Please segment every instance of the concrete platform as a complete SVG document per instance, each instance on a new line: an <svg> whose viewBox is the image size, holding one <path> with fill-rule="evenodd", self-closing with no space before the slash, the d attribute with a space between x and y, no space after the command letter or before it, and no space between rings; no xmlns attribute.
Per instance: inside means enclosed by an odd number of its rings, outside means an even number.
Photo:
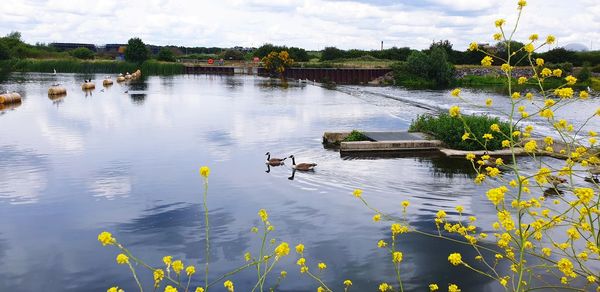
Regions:
<svg viewBox="0 0 600 292"><path fill-rule="evenodd" d="M413 132L363 132L363 134L373 141L394 141L417 140L430 140L429 136L425 134L421 133Z"/></svg>
<svg viewBox="0 0 600 292"><path fill-rule="evenodd" d="M360 152L383 151L414 151L433 150L437 150L443 146L442 142L438 140L400 140L396 141L378 141L372 142L368 141L352 142L341 142L340 147L340 152Z"/></svg>

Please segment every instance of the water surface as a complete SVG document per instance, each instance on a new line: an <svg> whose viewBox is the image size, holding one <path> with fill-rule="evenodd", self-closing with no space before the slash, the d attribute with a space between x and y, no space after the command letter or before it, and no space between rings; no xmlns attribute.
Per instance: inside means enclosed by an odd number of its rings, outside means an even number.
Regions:
<svg viewBox="0 0 600 292"><path fill-rule="evenodd" d="M128 269L115 263L116 249L101 246L96 239L98 232L109 230L136 255L159 267L163 255L171 255L197 267L199 281L204 260L204 232L202 208L202 182L197 169L203 164L211 167L209 198L211 230L211 279L244 263L243 255L247 250L255 254L260 245L258 236L250 232L250 228L259 224L257 210L267 208L278 240L305 244L307 261L313 271L320 260L328 264L322 278L333 287L340 288L344 279L353 279L355 291L373 291L381 281L395 282L389 254L375 246L378 240L389 238L389 222L371 222L372 213L351 195L354 188L364 189L364 196L372 205L397 216L401 215L400 201L410 200L408 219L413 226L429 232L435 228L432 218L440 208L456 218L453 207L458 204L465 206L465 217L476 213L483 226L489 226L496 212L484 197L485 187L472 184L472 172L462 159L448 159L437 156L376 159L367 157L340 157L338 152L322 148L321 137L324 131L345 130L405 130L416 115L435 111L431 107L382 94L364 93L362 88L331 90L311 85L291 83L284 87L266 79L247 76L193 76L151 77L129 84L118 84L86 93L80 90L80 82L89 76L73 74L14 74L0 84L0 91L11 90L20 92L25 98L20 106L0 113L0 290L23 291L103 291L116 284L130 292L137 289ZM442 241L411 235L400 241L400 248L405 254L402 267L405 290L425 290L428 283L456 283L466 291L494 291L495 284L486 279L449 265L446 258L450 252L461 251L467 259L475 256L470 250ZM277 156L294 154L299 162L315 162L319 165L314 173L296 173L293 181L288 179L292 172L289 164L266 171L264 154L268 151ZM315 290L317 285L299 272L293 255L283 260L276 273L284 269L290 273L278 290L287 291ZM249 291L256 280L255 271L247 270L232 277L238 291ZM450 95L445 91L409 91L418 100L445 100ZM46 95L47 87L59 82L68 88L67 97L51 99ZM151 275L141 271L143 282L151 289ZM91 76L100 84L102 75Z"/></svg>

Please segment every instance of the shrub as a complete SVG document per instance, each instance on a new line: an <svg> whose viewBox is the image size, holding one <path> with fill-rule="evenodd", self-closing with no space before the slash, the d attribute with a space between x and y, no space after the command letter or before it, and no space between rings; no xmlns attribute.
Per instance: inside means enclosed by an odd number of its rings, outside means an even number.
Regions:
<svg viewBox="0 0 600 292"><path fill-rule="evenodd" d="M497 150L502 148L501 142L505 136L510 135L510 124L501 121L497 118L486 116L478 116L474 115L468 116L463 116L464 123L460 118L451 117L448 113L443 113L438 116L428 115L427 114L418 116L410 125L409 131L427 133L442 141L449 147L453 149L466 150ZM486 142L482 138L485 133L493 134L494 138ZM494 124L498 124L501 133L491 131L490 127ZM472 132L469 139L463 140L462 137L466 132ZM468 131L466 127L471 130Z"/></svg>
<svg viewBox="0 0 600 292"><path fill-rule="evenodd" d="M361 132L357 130L352 130L348 137L347 137L342 141L346 142L363 141L370 141L370 139Z"/></svg>
<svg viewBox="0 0 600 292"><path fill-rule="evenodd" d="M10 58L10 52L8 48L4 43L0 42L0 60L6 60Z"/></svg>
<svg viewBox="0 0 600 292"><path fill-rule="evenodd" d="M345 57L345 52L335 47L326 47L322 52L320 60L322 61L326 61L340 59Z"/></svg>
<svg viewBox="0 0 600 292"><path fill-rule="evenodd" d="M143 41L139 38L131 38L128 42L127 47L125 51L125 60L130 62L141 63L145 61L149 58L149 52L146 46Z"/></svg>
<svg viewBox="0 0 600 292"><path fill-rule="evenodd" d="M171 49L164 47L163 48L162 47L157 55L157 60L161 61L170 62L175 62L176 60L175 55Z"/></svg>
<svg viewBox="0 0 600 292"><path fill-rule="evenodd" d="M70 51L69 50L69 54L74 57L80 59L93 59L95 54L94 52L87 48L81 47L79 48L74 49Z"/></svg>
<svg viewBox="0 0 600 292"><path fill-rule="evenodd" d="M244 54L241 52L237 50L230 49L223 52L221 56L222 56L223 59L228 60L243 60L244 58Z"/></svg>
<svg viewBox="0 0 600 292"><path fill-rule="evenodd" d="M589 64L586 63L577 75L578 76L576 76L579 82L585 82L589 80L591 76L591 71L589 67Z"/></svg>

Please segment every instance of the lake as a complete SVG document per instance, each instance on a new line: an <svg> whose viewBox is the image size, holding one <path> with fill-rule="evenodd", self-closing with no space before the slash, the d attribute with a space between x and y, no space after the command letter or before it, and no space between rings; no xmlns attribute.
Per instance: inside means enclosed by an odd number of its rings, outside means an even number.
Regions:
<svg viewBox="0 0 600 292"><path fill-rule="evenodd" d="M435 155L420 157L341 157L337 151L325 149L321 143L323 132L339 130L406 130L417 114L432 113L456 102L447 91L426 91L395 88L340 86L337 91L291 81L284 87L279 82L252 76L194 76L152 77L102 88L102 75L57 74L14 74L0 83L0 91L17 91L25 97L19 108L1 110L0 115L0 291L104 291L115 284L130 292L138 289L127 267L115 264L116 247L102 247L97 240L98 233L107 229L136 255L155 267L162 265L162 256L171 255L197 267L196 284L203 280L204 232L202 205L203 182L197 170L204 165L211 167L208 201L211 229L211 279L244 264L244 252L258 253L260 238L249 230L259 224L258 209L267 209L276 240L305 244L307 264L316 272L316 262L323 261L329 266L321 275L330 287L342 290L344 279L352 279L354 291L374 291L384 280L396 287L390 254L376 247L379 240L389 238L390 221L372 222L373 213L351 194L356 187L364 190L363 196L372 206L401 217L401 200L411 201L407 217L412 226L424 231L435 231L433 219L437 210L444 209L452 220L459 218L453 206L465 206L464 216L477 215L479 226L490 228L497 212L484 196L488 187L473 185L473 172L463 159L451 159ZM417 235L402 235L398 247L405 254L401 267L405 289L425 291L430 282L447 288L447 283L456 283L465 291L497 291L498 285L461 267L452 267L447 260L448 253L459 251L470 261L476 255L471 249ZM289 272L281 285L279 291L315 291L318 284L299 272L293 247L291 255L283 259L268 283L270 288L281 268ZM281 157L294 154L298 162L317 162L315 172L297 173L292 181L290 164L266 170L265 152ZM250 291L256 281L256 270L246 270L231 277L238 291ZM46 90L56 82L68 88L67 97L50 100ZM488 91L465 90L467 96L480 101L501 95ZM592 98L576 115L567 109L564 114L575 119L587 110L594 111L599 103ZM88 94L79 89L83 80L90 77L96 81L97 89ZM138 270L147 290L152 290L151 273ZM598 129L595 121L587 127Z"/></svg>

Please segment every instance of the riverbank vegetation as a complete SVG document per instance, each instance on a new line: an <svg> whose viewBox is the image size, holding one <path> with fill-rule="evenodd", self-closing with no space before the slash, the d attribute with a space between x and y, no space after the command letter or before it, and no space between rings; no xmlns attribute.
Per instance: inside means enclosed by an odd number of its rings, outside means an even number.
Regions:
<svg viewBox="0 0 600 292"><path fill-rule="evenodd" d="M55 70L59 73L105 73L116 74L120 73L133 72L139 69L146 75L165 75L182 74L184 70L183 64L177 63L161 62L153 60L146 61L140 64L130 62L106 60L91 60L65 59L16 59L10 60L0 61L0 68L6 68L7 71L26 72L36 72L51 73Z"/></svg>
<svg viewBox="0 0 600 292"><path fill-rule="evenodd" d="M449 148L461 150L497 150L502 148L502 142L506 137L510 136L511 125L496 118L487 116L480 116L474 115L468 116L464 116L460 119L451 116L447 112L436 116L427 114L418 116L410 125L409 131L414 132L421 132L429 134L445 143ZM465 136L464 133L471 133Z"/></svg>

